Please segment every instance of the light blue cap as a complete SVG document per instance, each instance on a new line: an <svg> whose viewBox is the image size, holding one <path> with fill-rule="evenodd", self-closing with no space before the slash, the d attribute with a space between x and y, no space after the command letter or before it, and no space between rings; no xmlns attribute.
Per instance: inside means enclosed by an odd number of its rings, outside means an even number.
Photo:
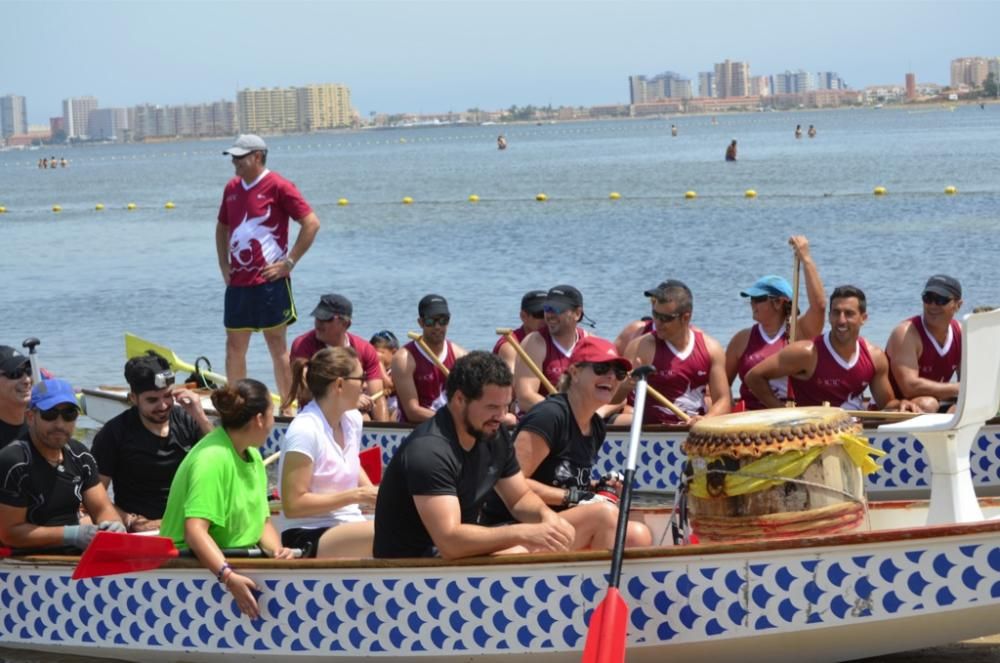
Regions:
<svg viewBox="0 0 1000 663"><path fill-rule="evenodd" d="M740 293L742 297L758 297L762 296L783 297L791 299L793 295L792 288L788 281L782 277L775 275L767 275L759 279L750 287Z"/></svg>

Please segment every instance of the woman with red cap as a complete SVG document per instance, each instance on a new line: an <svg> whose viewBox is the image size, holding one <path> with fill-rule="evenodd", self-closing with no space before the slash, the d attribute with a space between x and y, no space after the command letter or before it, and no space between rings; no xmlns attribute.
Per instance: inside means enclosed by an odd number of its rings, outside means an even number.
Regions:
<svg viewBox="0 0 1000 663"><path fill-rule="evenodd" d="M561 376L557 393L534 406L521 421L515 435L515 450L518 462L532 489L548 505L575 527L573 549L613 547L617 517L617 500L621 479L613 473L595 482L592 477L594 463L605 438L605 423L597 412L599 408L610 403L612 396L631 370L631 363L619 354L612 343L602 338L587 336L576 343L567 368ZM488 524L510 522L512 518L495 492L484 506L482 520ZM637 522L630 522L627 531L626 546L650 546L652 538L647 526Z"/></svg>

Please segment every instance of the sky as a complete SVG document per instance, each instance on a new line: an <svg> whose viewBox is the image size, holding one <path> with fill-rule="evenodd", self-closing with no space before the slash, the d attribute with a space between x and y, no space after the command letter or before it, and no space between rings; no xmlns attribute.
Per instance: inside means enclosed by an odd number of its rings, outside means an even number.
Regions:
<svg viewBox="0 0 1000 663"><path fill-rule="evenodd" d="M364 1L263 2L154 0L53 2L0 0L0 93L26 96L30 124L46 124L50 116L61 115L61 100L73 96L95 95L102 107L194 103L235 98L236 89L341 82L351 87L352 103L364 117L370 113L433 112L507 108L512 105L590 105L628 102L628 75L674 71L691 79L697 92L697 74L726 59L750 62L751 75L775 74L786 70L835 71L852 87L903 82L906 71L916 72L918 81L948 84L951 58L1000 55L1000 2L886 0L807 2L712 1L662 2L564 0Z"/></svg>

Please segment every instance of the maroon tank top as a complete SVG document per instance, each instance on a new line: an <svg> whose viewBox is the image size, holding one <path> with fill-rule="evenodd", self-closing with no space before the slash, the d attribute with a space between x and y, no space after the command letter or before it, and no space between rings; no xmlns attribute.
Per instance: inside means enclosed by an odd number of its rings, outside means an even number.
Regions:
<svg viewBox="0 0 1000 663"><path fill-rule="evenodd" d="M569 358L554 342L547 327L542 327L539 331L546 344L546 353L542 363L541 370L553 386L558 386L559 379L570 363ZM576 331L576 340L574 344L587 335L586 331L577 326ZM540 384L538 393L544 396L549 395L545 388Z"/></svg>
<svg viewBox="0 0 1000 663"><path fill-rule="evenodd" d="M764 337L764 333L759 324L755 324L750 332L746 347L738 362L738 375L741 381L740 390L740 395L746 410L756 410L766 408L757 398L746 385L745 376L752 368L767 358L777 353L788 345L788 339L784 332L784 327L779 331L779 335L769 341ZM784 401L788 399L788 379L783 377L769 382L772 391L778 399Z"/></svg>
<svg viewBox="0 0 1000 663"><path fill-rule="evenodd" d="M923 323L922 316L918 315L909 319L911 323L920 335L922 346L922 351L918 359L919 378L945 383L950 382L960 366L962 343L961 325L954 318L950 323L951 334L943 347L939 346L935 338L928 333ZM899 398L903 396L890 368L890 380L894 392ZM890 366L893 358L889 357Z"/></svg>
<svg viewBox="0 0 1000 663"><path fill-rule="evenodd" d="M807 380L794 378L795 403L800 406L818 406L828 401L832 407L842 407L846 409L863 409L862 397L874 376L875 368L866 340L859 337L853 365L849 365L835 352L829 342L829 331L814 338L813 342L818 356L816 367L811 377Z"/></svg>
<svg viewBox="0 0 1000 663"><path fill-rule="evenodd" d="M414 359L415 367L413 378L420 406L436 410L444 404L445 387L447 378L432 360L425 356L415 341L410 341L404 347ZM447 353L443 363L450 371L453 367L456 359L451 342L446 340ZM408 422L403 408L399 407L400 422Z"/></svg>
<svg viewBox="0 0 1000 663"><path fill-rule="evenodd" d="M513 331L512 336L521 344L527 333L523 325ZM494 345L492 352L494 354L498 354L501 348L507 341L507 336L501 336Z"/></svg>
<svg viewBox="0 0 1000 663"><path fill-rule="evenodd" d="M711 360L702 332L691 329L694 338L693 347L685 357L674 352L669 345L654 334L655 352L652 364L657 371L648 377L648 384L655 389L689 415L705 414L705 393L711 366ZM644 423L655 424L660 423L669 424L680 423L680 419L670 410L651 397L647 397L643 419ZM629 402L634 405L634 394L630 394Z"/></svg>

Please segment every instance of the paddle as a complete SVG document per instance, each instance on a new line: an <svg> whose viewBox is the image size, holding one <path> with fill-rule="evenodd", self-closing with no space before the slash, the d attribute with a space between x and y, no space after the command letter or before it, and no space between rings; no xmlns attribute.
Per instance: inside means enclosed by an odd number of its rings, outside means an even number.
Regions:
<svg viewBox="0 0 1000 663"><path fill-rule="evenodd" d="M800 258L796 252L793 259L793 293L790 318L789 323L789 344L794 343L796 339L797 323L797 319L799 314L798 307L800 279Z"/></svg>
<svg viewBox="0 0 1000 663"><path fill-rule="evenodd" d="M618 590L636 465L636 460L647 387L646 376L656 370L651 366L642 366L635 369L631 375L637 380L635 391L635 411L631 426L622 495L620 500L615 542L613 549L608 591L606 596L592 614L582 659L582 663L624 663L626 647L625 643L629 610Z"/></svg>
<svg viewBox="0 0 1000 663"><path fill-rule="evenodd" d="M429 347L424 340L422 335L410 331L406 333L410 339L414 340L429 358L430 357L435 364L442 372L446 378L450 373L449 369L442 363L438 357Z"/></svg>
<svg viewBox="0 0 1000 663"><path fill-rule="evenodd" d="M863 410L844 410L849 415L861 419L866 419L890 421L904 421L921 415L925 413L893 411Z"/></svg>
<svg viewBox="0 0 1000 663"><path fill-rule="evenodd" d="M99 531L84 552L72 576L73 580L156 569L169 560L177 557L179 552L169 537L149 536Z"/></svg>
<svg viewBox="0 0 1000 663"><path fill-rule="evenodd" d="M546 376L528 354L524 350L516 338L513 334L513 330L509 328L496 328L496 333L503 336L511 344L515 351L540 381L541 385L546 389L549 394L554 394L557 390Z"/></svg>
<svg viewBox="0 0 1000 663"><path fill-rule="evenodd" d="M33 337L29 337L23 341L22 346L28 350L28 353L32 377L32 382L35 386L41 382L41 373L36 348L40 343L40 339Z"/></svg>
<svg viewBox="0 0 1000 663"><path fill-rule="evenodd" d="M646 387L649 395L669 409L683 421L686 423L690 422L690 416L682 410L671 401L664 396L657 390L651 386Z"/></svg>
<svg viewBox="0 0 1000 663"><path fill-rule="evenodd" d="M362 450L359 454L361 467L373 484L377 485L381 482L382 470L381 447L373 447L373 448ZM275 452L263 460L264 467L269 466L279 459L281 452Z"/></svg>

